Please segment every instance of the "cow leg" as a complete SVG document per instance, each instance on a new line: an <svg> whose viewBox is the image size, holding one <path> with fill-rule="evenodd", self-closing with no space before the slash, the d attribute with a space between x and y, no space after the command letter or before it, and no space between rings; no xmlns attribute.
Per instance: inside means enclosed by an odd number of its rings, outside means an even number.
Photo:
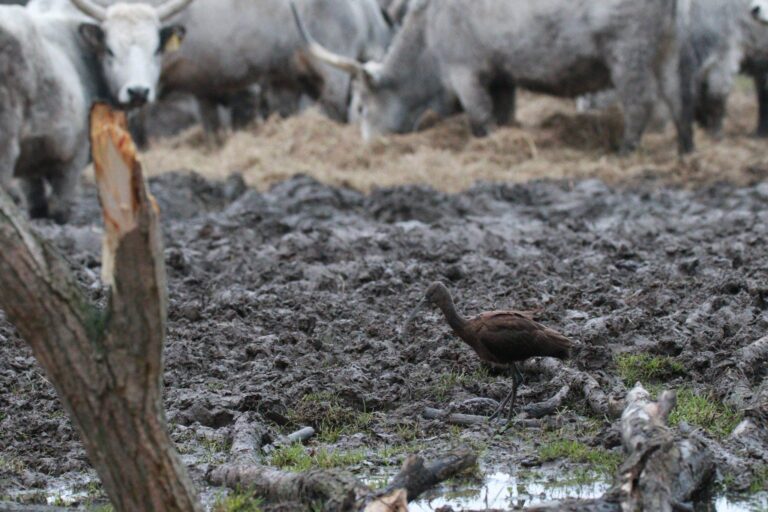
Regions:
<svg viewBox="0 0 768 512"><path fill-rule="evenodd" d="M0 188L3 188L13 199L17 204L21 203L22 199L21 195L15 186L13 178L16 162L20 154L20 149L16 138L13 134L6 138L4 134L0 139Z"/></svg>
<svg viewBox="0 0 768 512"><path fill-rule="evenodd" d="M495 127L494 108L492 97L490 93L474 71L466 68L455 68L449 72L450 81L461 104L469 119L471 131L474 136L481 137L488 135Z"/></svg>
<svg viewBox="0 0 768 512"><path fill-rule="evenodd" d="M249 89L245 89L233 94L230 103L232 129L237 130L241 130L247 128L250 124L256 120L257 114L257 108L259 97L255 92Z"/></svg>
<svg viewBox="0 0 768 512"><path fill-rule="evenodd" d="M65 224L69 220L76 198L81 173L88 161L88 155L89 149L86 145L86 150L81 152L69 165L63 167L61 172L53 174L49 179L52 189L48 202L49 216L54 221L59 224Z"/></svg>
<svg viewBox="0 0 768 512"><path fill-rule="evenodd" d="M214 147L223 145L222 129L218 109L218 103L213 98L203 97L197 97L198 106L206 140L209 146Z"/></svg>
<svg viewBox="0 0 768 512"><path fill-rule="evenodd" d="M33 178L22 178L19 180L26 198L29 215L32 219L48 218L49 214L48 203L46 197L44 180L38 176Z"/></svg>
<svg viewBox="0 0 768 512"><path fill-rule="evenodd" d="M21 195L14 185L13 178L17 161L21 153L19 141L19 134L21 130L21 126L22 112L3 94L4 90L0 86L0 188L3 188L14 200L17 204L21 203L22 199Z"/></svg>
<svg viewBox="0 0 768 512"><path fill-rule="evenodd" d="M500 126L505 126L515 124L516 102L516 86L509 84L505 84L496 86L492 88L492 94L494 109L494 116L496 124Z"/></svg>
<svg viewBox="0 0 768 512"><path fill-rule="evenodd" d="M764 72L756 72L753 76L759 107L759 114L758 125L756 131L756 135L759 137L768 137L768 73Z"/></svg>
<svg viewBox="0 0 768 512"><path fill-rule="evenodd" d="M694 148L693 132L694 110L694 60L689 51L683 50L673 58L667 58L661 68L661 73L657 78L660 92L670 111L677 131L678 151L680 155L690 153ZM710 81L709 88L714 85Z"/></svg>
<svg viewBox="0 0 768 512"><path fill-rule="evenodd" d="M625 155L634 151L638 146L644 131L650 119L657 97L656 93L657 89L652 76L638 71L645 67L638 67L636 62L618 59L610 72L623 110L624 128L623 140L620 149L620 154Z"/></svg>

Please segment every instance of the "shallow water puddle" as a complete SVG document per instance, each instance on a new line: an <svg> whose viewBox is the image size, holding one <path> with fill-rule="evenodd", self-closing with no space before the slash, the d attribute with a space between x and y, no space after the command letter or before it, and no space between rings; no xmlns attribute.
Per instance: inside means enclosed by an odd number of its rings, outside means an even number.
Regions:
<svg viewBox="0 0 768 512"><path fill-rule="evenodd" d="M457 510L474 510L523 508L563 500L567 498L580 499L590 499L599 497L610 487L610 483L594 474L594 480L584 479L577 483L560 483L553 479L523 479L515 475L502 472L497 472L488 475L482 486L470 481L439 488L426 498L410 504L409 509L413 512L431 512L441 507L448 505ZM768 492L762 492L748 496L720 496L707 503L698 504L694 509L698 512L755 512L768 510Z"/></svg>
<svg viewBox="0 0 768 512"><path fill-rule="evenodd" d="M442 506L449 505L457 509L467 509L482 510L490 508L504 509L518 507L522 507L570 498L588 499L601 496L610 485L596 477L592 481L563 485L545 478L534 481L503 472L496 472L488 475L484 483L480 486L473 482L469 482L448 488L440 495L434 495L410 504L410 510L417 512L430 512Z"/></svg>

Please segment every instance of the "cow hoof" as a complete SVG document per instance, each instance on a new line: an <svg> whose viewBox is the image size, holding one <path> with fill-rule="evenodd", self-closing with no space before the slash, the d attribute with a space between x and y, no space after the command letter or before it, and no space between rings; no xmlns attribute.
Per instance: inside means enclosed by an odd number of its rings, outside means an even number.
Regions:
<svg viewBox="0 0 768 512"><path fill-rule="evenodd" d="M637 148L637 144L624 142L621 145L618 151L618 155L621 157L627 157L631 155L635 152Z"/></svg>
<svg viewBox="0 0 768 512"><path fill-rule="evenodd" d="M482 138L488 136L491 130L490 130L484 125L473 125L469 128L471 128L471 132L474 137Z"/></svg>
<svg viewBox="0 0 768 512"><path fill-rule="evenodd" d="M49 211L47 205L41 205L43 206L29 207L29 217L32 219L44 219L49 217Z"/></svg>
<svg viewBox="0 0 768 512"><path fill-rule="evenodd" d="M51 220L53 220L56 224L61 225L67 224L69 220L70 216L69 211L55 211L51 212L49 216Z"/></svg>

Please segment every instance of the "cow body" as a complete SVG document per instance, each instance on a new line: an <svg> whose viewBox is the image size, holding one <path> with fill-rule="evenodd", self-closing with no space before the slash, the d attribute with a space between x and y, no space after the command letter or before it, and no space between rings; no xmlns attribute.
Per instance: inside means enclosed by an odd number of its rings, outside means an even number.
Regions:
<svg viewBox="0 0 768 512"><path fill-rule="evenodd" d="M349 76L332 68L317 64L302 53L303 43L293 24L289 4L283 0L198 0L176 20L188 28L188 36L181 50L165 61L161 82L165 92L179 91L193 94L199 99L202 118L208 133L216 132L219 128L216 106L221 101L257 82L263 91L276 91L282 96L285 113L298 109L299 100L303 93L317 99L326 113L336 120L346 120L349 100ZM365 59L374 59L383 57L391 38L391 30L375 0L298 0L298 6L322 41L330 47L351 57Z"/></svg>
<svg viewBox="0 0 768 512"><path fill-rule="evenodd" d="M512 86L521 86L537 92L570 97L615 86L619 92L625 112L624 151L632 150L638 143L656 99L662 96L669 102L678 125L678 142L681 153L692 149L691 102L680 85L687 66L681 65L676 26L680 16L676 0L598 0L515 2L504 0L414 0L385 60L380 63L370 62L358 67L360 78L359 98L364 135L379 132L404 132L417 128L419 118L427 109L442 114L453 112L458 104L467 112L473 132L482 135L507 118L513 101Z"/></svg>
<svg viewBox="0 0 768 512"><path fill-rule="evenodd" d="M79 21L64 17L33 17L22 7L2 7L0 17L0 73L3 77L0 88L0 187L10 188L12 176L18 177L26 193L31 217L51 216L60 221L66 220L81 170L87 165L89 154L86 117L92 99L109 97L97 63L78 36ZM45 181L52 187L50 202L45 199Z"/></svg>

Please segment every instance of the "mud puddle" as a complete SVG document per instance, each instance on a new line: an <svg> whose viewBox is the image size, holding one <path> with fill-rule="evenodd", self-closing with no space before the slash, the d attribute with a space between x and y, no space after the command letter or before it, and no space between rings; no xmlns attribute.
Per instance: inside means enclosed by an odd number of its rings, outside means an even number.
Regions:
<svg viewBox="0 0 768 512"><path fill-rule="evenodd" d="M611 481L603 475L595 473L582 473L576 481L563 481L561 472L543 470L533 479L529 476L522 478L506 472L497 472L485 475L484 482L461 481L435 489L424 498L408 505L411 511L418 512L432 512L448 506L457 511L514 510L572 499L588 500L598 498L604 494L611 486ZM719 495L706 502L697 503L693 509L697 512L760 512L768 510L768 491L750 495Z"/></svg>

